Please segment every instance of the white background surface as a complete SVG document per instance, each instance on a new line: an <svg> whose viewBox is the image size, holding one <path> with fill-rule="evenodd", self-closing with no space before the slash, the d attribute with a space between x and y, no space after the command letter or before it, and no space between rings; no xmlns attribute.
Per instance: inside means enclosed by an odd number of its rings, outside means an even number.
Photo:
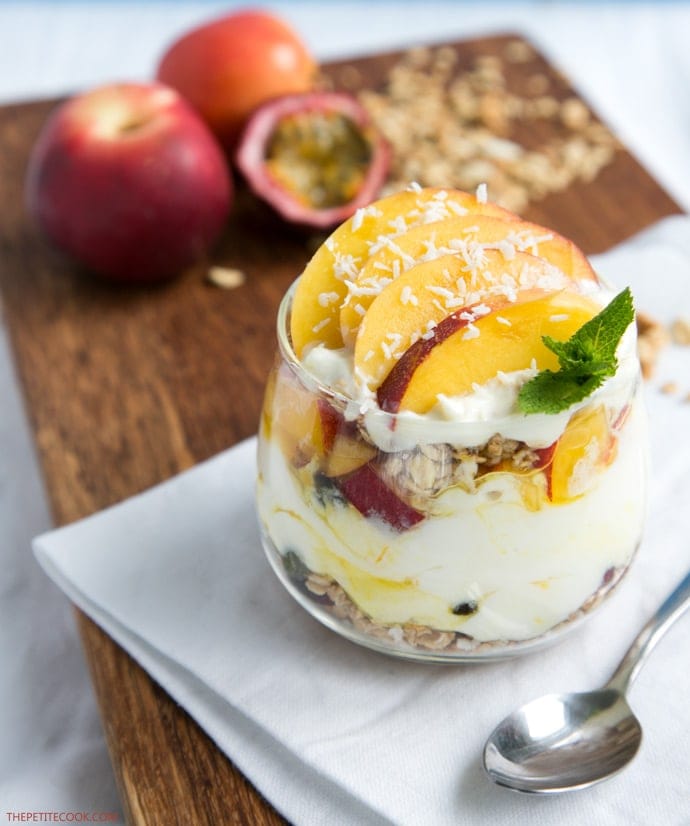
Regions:
<svg viewBox="0 0 690 826"><path fill-rule="evenodd" d="M633 152L685 209L690 209L690 10L688 3L533 3L394 2L330 3L324 2L266 3L297 27L319 58L342 56L429 40L442 40L508 30L525 32L563 70ZM4 338L0 344L0 711L0 824L9 810L119 810L91 692L67 602L38 569L29 552L29 538L48 527L49 517ZM0 103L59 94L113 80L150 78L164 46L186 27L239 4L168 2L40 3L0 3Z"/></svg>

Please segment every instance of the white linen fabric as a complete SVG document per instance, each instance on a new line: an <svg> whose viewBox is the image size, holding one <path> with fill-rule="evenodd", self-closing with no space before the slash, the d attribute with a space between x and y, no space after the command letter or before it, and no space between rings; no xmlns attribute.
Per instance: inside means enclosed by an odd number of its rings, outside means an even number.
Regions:
<svg viewBox="0 0 690 826"><path fill-rule="evenodd" d="M546 823L583 824L688 823L690 758L687 657L690 646L690 622L681 620L661 644L631 690L631 701L647 733L641 752L629 771L590 791L546 799L521 796L493 786L483 775L480 759L483 742L497 721L517 705L546 692L597 687L606 678L641 625L690 566L686 508L690 497L690 447L687 443L690 403L658 391L658 383L674 376L685 395L690 389L690 348L673 348L664 354L657 380L647 386L653 465L646 536L633 567L615 593L587 623L551 649L501 663L451 667L405 663L361 649L326 630L293 601L274 577L260 547L253 501L255 442L253 438L165 483L90 518L39 537L33 544L40 563L70 598L111 634L196 720L283 814L296 824L399 824L407 826ZM690 218L673 216L594 262L604 277L632 286L639 305L668 320L690 309Z"/></svg>

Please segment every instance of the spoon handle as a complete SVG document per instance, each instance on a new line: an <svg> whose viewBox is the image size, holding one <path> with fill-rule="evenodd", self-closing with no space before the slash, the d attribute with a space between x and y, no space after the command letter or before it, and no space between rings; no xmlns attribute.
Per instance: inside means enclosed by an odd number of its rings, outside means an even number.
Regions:
<svg viewBox="0 0 690 826"><path fill-rule="evenodd" d="M625 694L629 686L638 674L655 645L675 620L679 618L690 605L690 571L670 594L642 629L633 642L605 687L618 690L621 694Z"/></svg>

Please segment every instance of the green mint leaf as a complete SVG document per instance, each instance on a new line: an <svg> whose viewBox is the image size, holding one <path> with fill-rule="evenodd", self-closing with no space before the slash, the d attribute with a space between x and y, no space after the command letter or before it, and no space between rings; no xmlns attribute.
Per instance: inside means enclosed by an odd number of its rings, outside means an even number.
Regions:
<svg viewBox="0 0 690 826"><path fill-rule="evenodd" d="M522 387L518 396L518 406L522 413L557 413L584 399L602 384L605 379L615 374L618 365L615 354L620 340L634 318L634 310L630 291L627 287L620 293L598 314L574 333L568 341L562 342L547 336L542 337L543 344L557 356L561 369L557 372L548 370L542 371Z"/></svg>
<svg viewBox="0 0 690 826"><path fill-rule="evenodd" d="M581 327L567 342L568 347L572 349L573 354L587 354L591 360L604 361L615 361L615 353L621 338L634 318L634 310L630 289L626 288L620 293L599 313L592 319Z"/></svg>
<svg viewBox="0 0 690 826"><path fill-rule="evenodd" d="M543 336L542 340L546 347L557 355L561 368L567 368L589 363L591 359L591 354L583 352L580 346L572 347L569 340L564 342L554 339L549 336Z"/></svg>
<svg viewBox="0 0 690 826"><path fill-rule="evenodd" d="M545 370L538 374L521 388L518 397L519 410L524 413L540 413L555 414L584 399L603 383L605 376L601 375L582 375L566 370L555 372Z"/></svg>
<svg viewBox="0 0 690 826"><path fill-rule="evenodd" d="M564 363L571 360L571 352L567 342L563 342L552 338L551 336L546 335L542 337L543 344L557 356L562 367Z"/></svg>

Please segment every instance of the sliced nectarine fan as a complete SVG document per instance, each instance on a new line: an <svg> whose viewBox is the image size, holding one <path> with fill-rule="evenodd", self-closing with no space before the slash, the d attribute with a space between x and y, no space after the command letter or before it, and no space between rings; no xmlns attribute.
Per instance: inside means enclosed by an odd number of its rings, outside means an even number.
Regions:
<svg viewBox="0 0 690 826"><path fill-rule="evenodd" d="M405 351L378 389L377 394L380 407L389 412L404 410L422 414L434 408L440 394L454 396L470 392L476 384L484 384L499 373L527 369L534 363L537 369L559 369L556 355L543 344L542 337L546 335L563 342L597 313L599 308L592 299L572 292L561 291L536 298L528 291L526 300L510 303L504 298L487 301L485 305L469 307L451 314L435 327L431 338L419 340Z"/></svg>
<svg viewBox="0 0 690 826"><path fill-rule="evenodd" d="M554 291L565 287L570 281L563 273L545 260L526 253L516 253L507 260L499 250L489 249L483 252L483 265L471 271L462 257L447 255L414 266L388 285L375 297L359 328L354 350L354 373L373 390L379 385L405 351L419 340L432 338L434 328L445 318L460 309L483 302L525 300L526 290Z"/></svg>
<svg viewBox="0 0 690 826"><path fill-rule="evenodd" d="M482 264L487 246L500 248L508 261L517 252L527 252L544 259L557 267L574 282L584 280L596 282L597 278L583 253L569 240L539 225L521 221L517 222L486 214L472 214L412 228L402 235L379 244L362 267L343 304L340 314L341 335L345 344L354 344L360 324L373 300L390 281L417 264L450 254L457 254L469 270L476 271Z"/></svg>
<svg viewBox="0 0 690 826"><path fill-rule="evenodd" d="M307 346L320 343L332 348L343 347L339 323L340 309L348 294L348 281L354 282L371 254L388 239L395 238L416 226L481 212L509 220L517 220L517 216L494 204L486 203L467 193L437 188L427 188L422 190L412 189L396 193L358 211L333 232L308 263L300 278L293 300L290 329L293 347L298 357L302 356Z"/></svg>

